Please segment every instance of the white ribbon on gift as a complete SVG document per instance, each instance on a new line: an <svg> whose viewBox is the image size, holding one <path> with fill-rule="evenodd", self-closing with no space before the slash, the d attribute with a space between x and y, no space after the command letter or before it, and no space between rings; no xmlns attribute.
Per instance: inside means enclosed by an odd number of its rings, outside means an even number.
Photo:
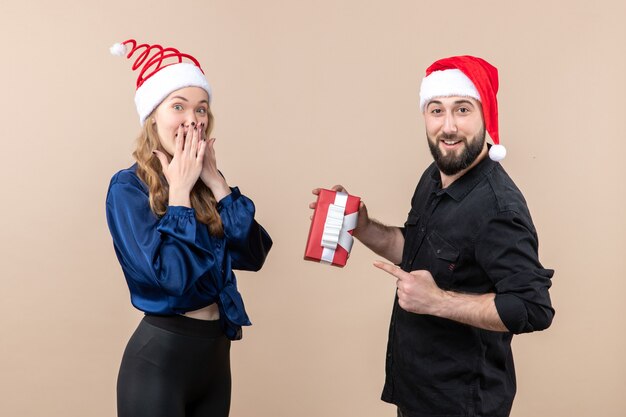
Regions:
<svg viewBox="0 0 626 417"><path fill-rule="evenodd" d="M335 197L334 204L330 204L328 210L326 218L321 242L323 247L321 262L332 263L338 245L342 247L349 253L352 247L354 238L348 232L356 228L358 217L358 212L347 215L345 215L345 208L348 198L348 193L337 192Z"/></svg>

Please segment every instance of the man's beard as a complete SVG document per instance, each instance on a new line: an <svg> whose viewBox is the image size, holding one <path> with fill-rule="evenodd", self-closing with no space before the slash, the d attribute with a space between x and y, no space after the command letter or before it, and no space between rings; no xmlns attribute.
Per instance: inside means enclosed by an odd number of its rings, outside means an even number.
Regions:
<svg viewBox="0 0 626 417"><path fill-rule="evenodd" d="M450 176L454 175L471 166L483 150L485 139L485 129L483 128L476 136L472 142L468 143L467 138L453 134L449 135L443 134L435 140L434 140L427 135L428 139L428 143L430 150L438 169L446 175ZM457 156L455 152L449 152L445 156L439 147L439 140L461 140L465 145L460 155Z"/></svg>

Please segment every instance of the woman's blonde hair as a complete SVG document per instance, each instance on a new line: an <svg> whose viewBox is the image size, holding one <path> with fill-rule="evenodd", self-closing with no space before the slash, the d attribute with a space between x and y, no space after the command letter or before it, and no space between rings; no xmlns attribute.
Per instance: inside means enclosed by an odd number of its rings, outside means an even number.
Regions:
<svg viewBox="0 0 626 417"><path fill-rule="evenodd" d="M162 147L158 134L155 123L151 122L151 115L147 117L142 130L137 140L137 145L133 155L138 164L137 175L149 188L149 199L151 210L159 217L164 215L168 207L169 187L163 174L161 165L153 150L159 150L167 155L167 151ZM217 203L212 191L199 179L190 193L191 206L195 211L197 220L208 225L211 235L218 236L223 236L223 225L217 209ZM208 121L205 131L205 137L209 137L213 127L213 116L209 108L208 113Z"/></svg>

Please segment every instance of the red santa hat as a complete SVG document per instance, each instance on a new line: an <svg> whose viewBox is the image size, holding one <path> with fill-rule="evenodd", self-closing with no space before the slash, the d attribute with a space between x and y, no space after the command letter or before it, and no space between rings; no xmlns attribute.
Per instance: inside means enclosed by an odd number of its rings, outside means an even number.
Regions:
<svg viewBox="0 0 626 417"><path fill-rule="evenodd" d="M135 102L141 125L143 125L146 119L159 104L172 92L185 87L200 87L206 91L210 102L212 93L209 85L198 61L191 55L179 52L176 48L165 48L160 45L138 44L133 38L120 43L114 44L110 49L111 54L118 56L125 56L130 59L134 54L138 53L131 69L139 71L136 87ZM192 62L183 62L184 58Z"/></svg>
<svg viewBox="0 0 626 417"><path fill-rule="evenodd" d="M420 89L420 107L423 112L430 99L438 97L463 96L473 98L481 102L486 130L494 143L489 152L490 158L495 161L501 161L506 155L506 149L500 145L498 127L498 108L496 95L498 90L498 72L496 68L481 58L470 56L456 56L435 61L426 71L426 75L422 81Z"/></svg>

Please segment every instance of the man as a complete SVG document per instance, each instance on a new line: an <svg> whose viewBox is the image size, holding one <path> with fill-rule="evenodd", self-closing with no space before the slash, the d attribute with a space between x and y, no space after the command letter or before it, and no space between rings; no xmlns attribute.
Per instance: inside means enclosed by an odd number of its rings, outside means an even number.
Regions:
<svg viewBox="0 0 626 417"><path fill-rule="evenodd" d="M524 197L497 161L505 156L505 149L499 144L496 95L498 87L497 69L484 60L467 55L439 60L427 69L420 91L420 105L424 115L428 143L435 162L423 174L415 191L406 223L402 228L386 226L369 217L365 205L361 205L354 236L376 253L400 267L377 261L374 265L397 278L397 294L391 319L387 352L386 379L382 399L398 406L398 416L414 417L433 416L509 416L516 389L515 375L511 347L511 335L545 329L550 325L554 314L548 291L554 271L543 268L539 261L537 236ZM486 145L485 130L496 145Z"/></svg>

